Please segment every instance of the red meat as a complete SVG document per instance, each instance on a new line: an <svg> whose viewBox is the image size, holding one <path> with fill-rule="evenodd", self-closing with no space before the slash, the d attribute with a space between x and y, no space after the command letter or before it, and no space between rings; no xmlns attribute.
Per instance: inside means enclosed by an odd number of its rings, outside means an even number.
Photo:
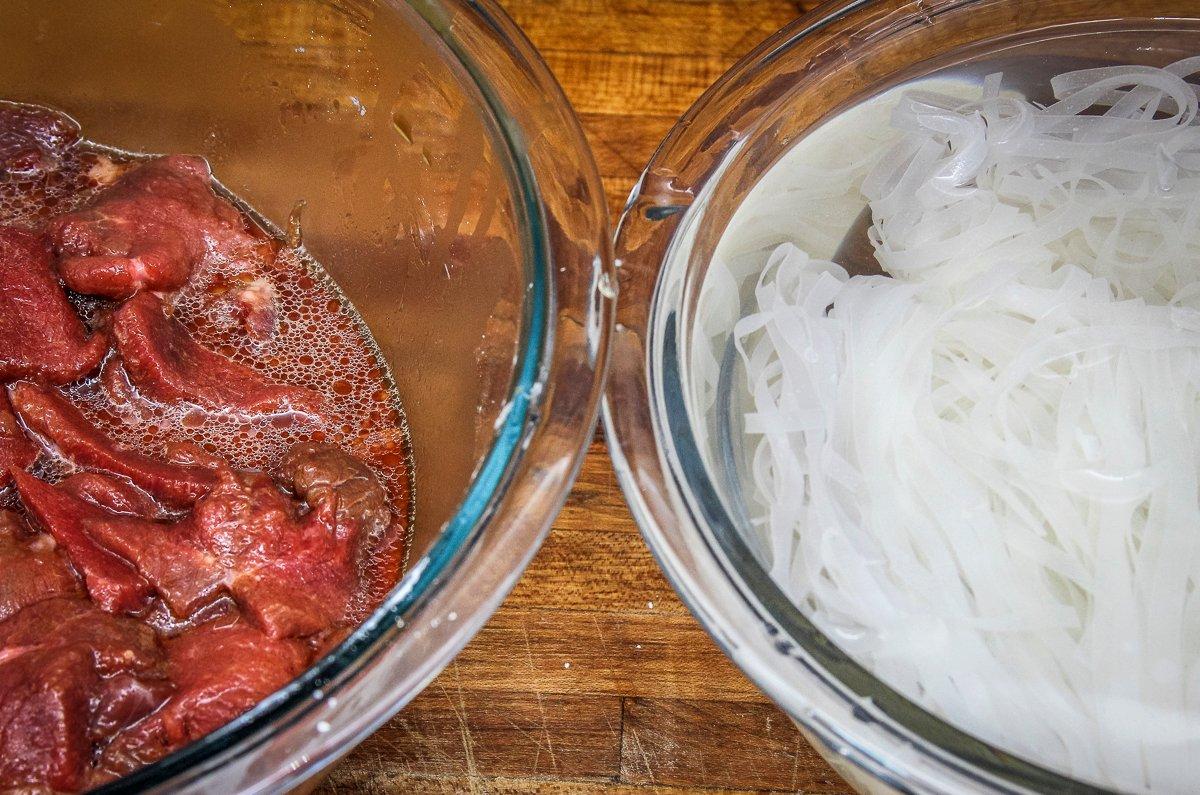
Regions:
<svg viewBox="0 0 1200 795"><path fill-rule="evenodd" d="M82 472L70 476L58 484L60 488L85 501L116 514L149 518L155 518L160 512L159 506L147 493L127 482L94 472Z"/></svg>
<svg viewBox="0 0 1200 795"><path fill-rule="evenodd" d="M45 108L0 101L0 177L29 177L58 167L64 152L80 140L80 127L64 114Z"/></svg>
<svg viewBox="0 0 1200 795"><path fill-rule="evenodd" d="M359 584L359 564L364 538L359 524L339 520L334 505L325 504L305 514L265 476L225 474L219 487L197 504L191 521L197 544L218 558L230 573L230 588L235 598L252 619L271 637L303 636L318 633L344 618Z"/></svg>
<svg viewBox="0 0 1200 795"><path fill-rule="evenodd" d="M297 676L308 664L308 655L301 643L274 640L240 620L221 618L189 631L168 643L170 677L176 685L176 693L160 710L116 737L105 750L98 765L96 783L111 780L156 760L229 722Z"/></svg>
<svg viewBox="0 0 1200 795"><path fill-rule="evenodd" d="M214 558L190 541L188 522L173 524L109 512L72 494L66 487L54 487L23 473L18 476L18 489L30 510L63 545L84 575L89 593L109 611L139 612L151 590L158 592L176 617L186 618L219 596L228 574Z"/></svg>
<svg viewBox="0 0 1200 795"><path fill-rule="evenodd" d="M0 788L45 787L61 791L76 791L84 786L91 761L91 744L87 735L90 697L100 683L85 649L64 649L42 648L23 651L0 661L0 746L5 750L0 756Z"/></svg>
<svg viewBox="0 0 1200 795"><path fill-rule="evenodd" d="M166 315L162 300L153 294L142 293L125 304L115 315L113 329L118 349L131 382L147 397L167 403L189 402L212 410L254 414L280 414L297 412L319 417L325 405L319 393L304 388L275 384L253 370L229 360L205 348L195 341L181 324Z"/></svg>
<svg viewBox="0 0 1200 795"><path fill-rule="evenodd" d="M369 466L338 448L322 444L301 443L291 449L281 464L282 481L315 509L325 505L335 506L338 523L358 527L363 539L371 542L372 556L368 566L360 564L363 580L359 590L361 597L356 600L346 618L355 622L366 616L389 592L399 577L403 561L403 525L395 521L388 492Z"/></svg>
<svg viewBox="0 0 1200 795"><path fill-rule="evenodd" d="M88 516L78 523L88 541L130 563L161 595L175 617L184 620L228 591L256 625L273 638L309 636L324 631L344 620L359 583L363 535L357 523L339 520L333 503L307 512L263 474L224 471L214 491L197 502L192 516L171 524L109 514Z"/></svg>
<svg viewBox="0 0 1200 795"><path fill-rule="evenodd" d="M86 421L80 412L56 391L25 382L11 385L10 392L13 406L28 427L54 444L64 456L82 466L100 469L123 476L164 502L177 507L186 507L213 487L216 481L215 473L204 467L173 464L121 449Z"/></svg>
<svg viewBox="0 0 1200 795"><path fill-rule="evenodd" d="M0 389L0 488L4 488L11 483L10 469L25 469L37 458L37 448L27 437L17 421L6 393Z"/></svg>
<svg viewBox="0 0 1200 795"><path fill-rule="evenodd" d="M185 619L220 596L228 579L227 572L214 557L191 543L186 534L188 523L170 524L130 517L106 516L86 521L86 533L97 543L132 564L142 576L152 584L176 618Z"/></svg>
<svg viewBox="0 0 1200 795"><path fill-rule="evenodd" d="M113 514L23 473L18 474L18 488L31 511L61 543L84 576L90 594L109 610L140 611L151 586L164 600L175 618L185 619L229 591L254 622L274 639L318 634L345 619L352 599L359 589L360 566L364 537L360 524L336 513L336 499L307 512L263 474L224 472L212 493L198 502L191 516L174 523Z"/></svg>
<svg viewBox="0 0 1200 795"><path fill-rule="evenodd" d="M122 299L142 290L173 290L184 286L195 268L212 252L220 251L232 256L244 256L263 244L249 232L240 213L227 201L213 194L209 164L200 157L178 155L158 158L131 169L95 197L88 207L62 215L50 224L49 233L60 259L58 269L67 285L77 292Z"/></svg>
<svg viewBox="0 0 1200 795"><path fill-rule="evenodd" d="M96 543L84 528L88 521L106 518L106 514L98 508L70 494L21 471L15 471L13 475L22 500L31 515L61 546L83 577L88 593L99 606L110 612L139 613L147 607L152 591L150 584L128 563Z"/></svg>
<svg viewBox="0 0 1200 795"><path fill-rule="evenodd" d="M0 621L6 620L30 604L57 596L74 596L83 593L80 585L68 562L56 548L53 539L48 536L31 534L14 512L0 510Z"/></svg>
<svg viewBox="0 0 1200 795"><path fill-rule="evenodd" d="M127 673L120 673L101 681L99 689L93 696L94 707L89 726L89 736L95 742L106 740L145 717L162 705L174 691L172 683L166 679L146 679Z"/></svg>
<svg viewBox="0 0 1200 795"><path fill-rule="evenodd" d="M172 524L109 514L76 501L74 530L99 553L113 554L129 565L162 596L175 618L186 619L228 590L256 624L274 638L314 635L343 620L358 588L362 534L353 523L339 522L332 506L305 513L264 475L236 474L227 470L215 492L197 503L193 516ZM59 501L76 499L46 486Z"/></svg>
<svg viewBox="0 0 1200 795"><path fill-rule="evenodd" d="M0 788L23 786L46 787L56 790L78 790L87 783L92 761L92 742L105 740L153 712L172 693L164 652L151 629L138 621L107 615L85 600L55 598L36 603L0 625L0 745L6 752L0 756Z"/></svg>
<svg viewBox="0 0 1200 795"><path fill-rule="evenodd" d="M81 598L54 598L41 601L27 607L0 625L0 649L8 652L28 648L59 648L76 647L86 650L95 669L104 676L128 673L148 678L160 678L164 675L162 650L152 629L136 619L110 615L99 610L96 606Z"/></svg>
<svg viewBox="0 0 1200 795"><path fill-rule="evenodd" d="M378 538L386 532L392 521L387 491L372 469L361 461L335 446L301 442L286 454L281 466L283 478L293 491L315 509L321 505L334 505L339 522L356 524L367 537Z"/></svg>
<svg viewBox="0 0 1200 795"><path fill-rule="evenodd" d="M105 334L95 333L89 339L83 324L73 310L50 267L49 254L38 237L20 230L0 227L0 333L0 380L33 377L60 384L78 379L96 369L107 350L108 344Z"/></svg>
<svg viewBox="0 0 1200 795"><path fill-rule="evenodd" d="M308 665L308 654L303 645L297 642L272 639L245 623L219 619L184 634L168 643L169 674L178 692L168 709L176 738L194 739L220 727L290 681Z"/></svg>

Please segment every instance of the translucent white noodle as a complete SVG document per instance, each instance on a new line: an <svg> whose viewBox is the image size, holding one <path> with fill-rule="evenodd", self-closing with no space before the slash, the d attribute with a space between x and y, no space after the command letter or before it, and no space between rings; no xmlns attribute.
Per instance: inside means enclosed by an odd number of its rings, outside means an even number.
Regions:
<svg viewBox="0 0 1200 795"><path fill-rule="evenodd" d="M892 277L849 277L843 268L786 242L773 248L754 289L753 308L733 328L749 395L744 427L752 446L753 520L763 528L772 576L820 627L882 679L925 707L983 739L1081 779L1133 791L1190 792L1200 783L1200 206L1200 130L1194 57L1162 69L1135 66L1073 72L1053 78L1056 103L1046 108L1000 93L1001 78L990 77L976 100L912 91L897 104L890 123L898 135L860 183L874 215L870 234L879 262Z"/></svg>

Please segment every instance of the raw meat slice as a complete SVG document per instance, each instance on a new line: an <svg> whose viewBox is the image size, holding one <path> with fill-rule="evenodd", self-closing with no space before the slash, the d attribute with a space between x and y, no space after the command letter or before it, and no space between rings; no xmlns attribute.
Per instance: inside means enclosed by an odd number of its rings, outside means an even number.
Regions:
<svg viewBox="0 0 1200 795"><path fill-rule="evenodd" d="M129 517L111 516L88 520L85 525L87 534L105 549L112 551L131 564L152 584L176 618L185 619L220 596L228 576L215 558L193 545L186 536L187 523L170 524Z"/></svg>
<svg viewBox="0 0 1200 795"><path fill-rule="evenodd" d="M139 613L147 607L152 593L152 587L130 564L100 546L89 536L84 527L87 520L105 517L99 508L21 471L14 471L13 475L22 501L31 515L61 546L83 577L88 593L99 606L109 612Z"/></svg>
<svg viewBox="0 0 1200 795"><path fill-rule="evenodd" d="M299 642L272 639L245 622L220 619L190 631L168 642L169 674L178 691L172 703L178 737L192 739L212 731L248 709L295 677L308 665L308 652Z"/></svg>
<svg viewBox="0 0 1200 795"><path fill-rule="evenodd" d="M98 693L94 697L94 708L89 727L89 735L93 742L100 742L112 737L118 732L135 723L151 713L165 702L175 689L168 679L145 679L126 673L120 673L101 681Z"/></svg>
<svg viewBox="0 0 1200 795"><path fill-rule="evenodd" d="M280 534L280 529L295 522L298 511L297 505L266 476L260 473L227 470L218 474L219 482L206 498L197 504L191 518L197 541L227 563L251 557L258 559L270 556L273 542Z"/></svg>
<svg viewBox="0 0 1200 795"><path fill-rule="evenodd" d="M79 411L57 392L28 382L20 382L9 387L12 405L29 428L55 445L63 456L82 466L100 469L126 477L162 501L176 507L187 507L216 484L216 475L208 468L173 464L122 449L89 424Z"/></svg>
<svg viewBox="0 0 1200 795"><path fill-rule="evenodd" d="M113 514L72 493L69 483L56 487L22 474L18 487L31 510L54 532L55 526L71 534L86 560L97 559L117 572L129 575L139 592L153 586L177 618L185 618L217 598L228 578L226 572L215 559L190 541L190 522L167 523L134 516ZM92 577L73 548L62 542L83 572L90 592L95 596Z"/></svg>
<svg viewBox="0 0 1200 795"><path fill-rule="evenodd" d="M197 504L191 520L197 543L217 557L231 574L231 590L236 600L268 635L276 638L314 634L343 619L359 584L359 563L364 537L358 524L339 521L334 505L324 504L302 515L294 502L263 475L225 473L219 486Z"/></svg>
<svg viewBox="0 0 1200 795"><path fill-rule="evenodd" d="M231 592L246 615L269 636L274 638L305 637L319 634L333 626L346 611L346 597L335 593L332 600L327 601L305 583L297 582L285 573L266 567L260 567L235 577L231 585Z"/></svg>
<svg viewBox="0 0 1200 795"><path fill-rule="evenodd" d="M302 443L293 447L284 458L281 469L285 481L297 495L314 508L322 504L334 505L339 522L356 524L367 537L376 538L384 534L393 520L387 492L373 470L360 460L334 446L310 443Z"/></svg>
<svg viewBox="0 0 1200 795"><path fill-rule="evenodd" d="M91 744L87 735L90 697L100 683L85 649L43 649L25 650L0 662L0 746L5 750L0 756L0 789L24 787L45 787L60 791L77 791L84 786L91 761Z"/></svg>
<svg viewBox="0 0 1200 795"><path fill-rule="evenodd" d="M0 624L0 742L6 753L0 756L0 787L26 785L75 790L82 788L92 765L92 742L103 741L154 711L171 693L166 656L152 629L136 620L107 615L82 598L57 598L40 601Z"/></svg>
<svg viewBox="0 0 1200 795"><path fill-rule="evenodd" d="M24 469L36 460L37 448L27 437L17 421L6 393L0 388L0 488L4 488L11 483L10 468Z"/></svg>
<svg viewBox="0 0 1200 795"><path fill-rule="evenodd" d="M253 370L208 350L194 340L183 326L166 314L162 299L150 293L141 293L123 305L114 318L113 333L130 382L146 397L167 403L188 402L211 410L255 414L302 413L319 417L324 409L324 401L316 391L299 387L275 384Z"/></svg>
<svg viewBox="0 0 1200 795"><path fill-rule="evenodd" d="M54 598L41 601L27 607L15 616L0 624L0 649L8 650L34 648L78 648L86 650L94 667L102 676L129 673L148 678L161 678L164 674L163 650L153 630L145 624L133 618L109 615L82 598Z"/></svg>
<svg viewBox="0 0 1200 795"><path fill-rule="evenodd" d="M167 732L161 712L150 716L115 735L105 747L92 772L88 787L96 788L125 776L160 759L185 743L173 741Z"/></svg>
<svg viewBox="0 0 1200 795"><path fill-rule="evenodd" d="M222 618L193 629L168 643L170 677L176 685L176 692L161 709L116 737L104 751L97 768L97 783L116 778L151 762L229 722L290 681L307 666L309 655L301 644L290 641L273 640L242 620Z"/></svg>
<svg viewBox="0 0 1200 795"><path fill-rule="evenodd" d="M291 448L281 464L281 478L299 496L315 509L323 505L336 506L337 521L342 525L358 527L363 539L371 541L372 555L368 566L361 559L357 565L364 578L358 594L345 618L353 621L362 620L385 597L399 578L403 563L404 526L394 520L388 493L372 469L356 458L336 447L311 443L301 443Z"/></svg>
<svg viewBox="0 0 1200 795"><path fill-rule="evenodd" d="M62 215L50 224L49 233L59 257L58 270L69 287L75 291L121 300L141 290L173 290L182 287L209 252L220 251L231 257L245 256L264 246L260 238L251 234L240 213L229 202L213 194L210 167L202 157L176 155L154 159L130 170L102 192L85 208Z"/></svg>
<svg viewBox="0 0 1200 795"><path fill-rule="evenodd" d="M51 536L31 533L15 513L0 509L0 621L6 620L28 605L57 596L73 596L82 594L82 588L65 557L56 548Z"/></svg>
<svg viewBox="0 0 1200 795"><path fill-rule="evenodd" d="M0 102L0 178L27 178L58 167L64 152L79 141L81 132L79 126L66 115L46 108L8 102Z"/></svg>
<svg viewBox="0 0 1200 795"><path fill-rule="evenodd" d="M49 255L41 240L28 232L0 226L0 286L0 339L5 343L0 348L0 380L19 378L37 378L57 384L73 381L91 372L98 366L109 346L106 336L99 332L88 337L84 326L70 304L50 267Z"/></svg>
<svg viewBox="0 0 1200 795"><path fill-rule="evenodd" d="M160 508L150 495L128 482L95 472L81 472L70 476L58 484L60 488L92 504L116 514L149 518L156 518L160 513Z"/></svg>

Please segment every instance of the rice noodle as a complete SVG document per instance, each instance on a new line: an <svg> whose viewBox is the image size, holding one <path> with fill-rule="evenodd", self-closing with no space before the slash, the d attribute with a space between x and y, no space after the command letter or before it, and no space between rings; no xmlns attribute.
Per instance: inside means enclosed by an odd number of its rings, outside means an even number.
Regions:
<svg viewBox="0 0 1200 795"><path fill-rule="evenodd" d="M887 276L854 276L787 243L774 248L754 290L754 311L735 323L734 338L750 394L744 427L753 447L754 520L768 541L771 575L823 631L890 685L963 729L1034 761L1095 783L1137 791L1193 792L1200 781L1200 227L1200 127L1196 86L1184 80L1200 70L1200 57L1159 69L1137 66L1074 71L1051 80L1056 102L1046 108L1001 93L999 76L989 78L975 101L915 90L902 97L891 119L900 136L861 183L873 215L870 238Z"/></svg>

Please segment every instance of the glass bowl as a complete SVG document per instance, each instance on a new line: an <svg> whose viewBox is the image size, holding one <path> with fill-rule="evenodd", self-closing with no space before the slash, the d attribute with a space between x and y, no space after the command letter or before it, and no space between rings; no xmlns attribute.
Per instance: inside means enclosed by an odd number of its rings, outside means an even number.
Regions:
<svg viewBox="0 0 1200 795"><path fill-rule="evenodd" d="M406 704L437 674L493 613L535 552L567 494L594 427L614 313L612 262L604 198L593 161L569 104L530 44L497 6L488 0L334 1L108 0L82 5L16 0L6 5L0 27L0 98L52 106L74 115L90 139L133 151L202 154L220 181L276 226L302 233L304 243L361 312L392 369L407 411L416 466L417 510L406 575L382 607L351 636L298 679L223 729L105 789L187 792L281 791L296 786L328 765Z"/></svg>
<svg viewBox="0 0 1200 795"><path fill-rule="evenodd" d="M1085 66L1134 61L1160 66L1200 51L1200 15L1194 0L1132 0L1115 5L1079 0L835 0L794 22L759 46L710 88L669 133L633 190L619 225L615 244L622 298L614 344L613 368L604 403L604 422L621 487L649 545L685 602L737 666L792 717L841 774L863 791L938 792L1079 792L1099 789L974 738L923 709L877 679L820 632L770 579L741 507L744 488L712 417L722 413L720 387L705 395L703 386L722 379L697 373L722 369L721 358L739 310L708 301L704 286L717 246L739 207L771 168L809 129L854 104L914 79L933 76L978 80L990 72L1032 67L1046 81L1051 74ZM843 219L848 232L856 218Z"/></svg>

